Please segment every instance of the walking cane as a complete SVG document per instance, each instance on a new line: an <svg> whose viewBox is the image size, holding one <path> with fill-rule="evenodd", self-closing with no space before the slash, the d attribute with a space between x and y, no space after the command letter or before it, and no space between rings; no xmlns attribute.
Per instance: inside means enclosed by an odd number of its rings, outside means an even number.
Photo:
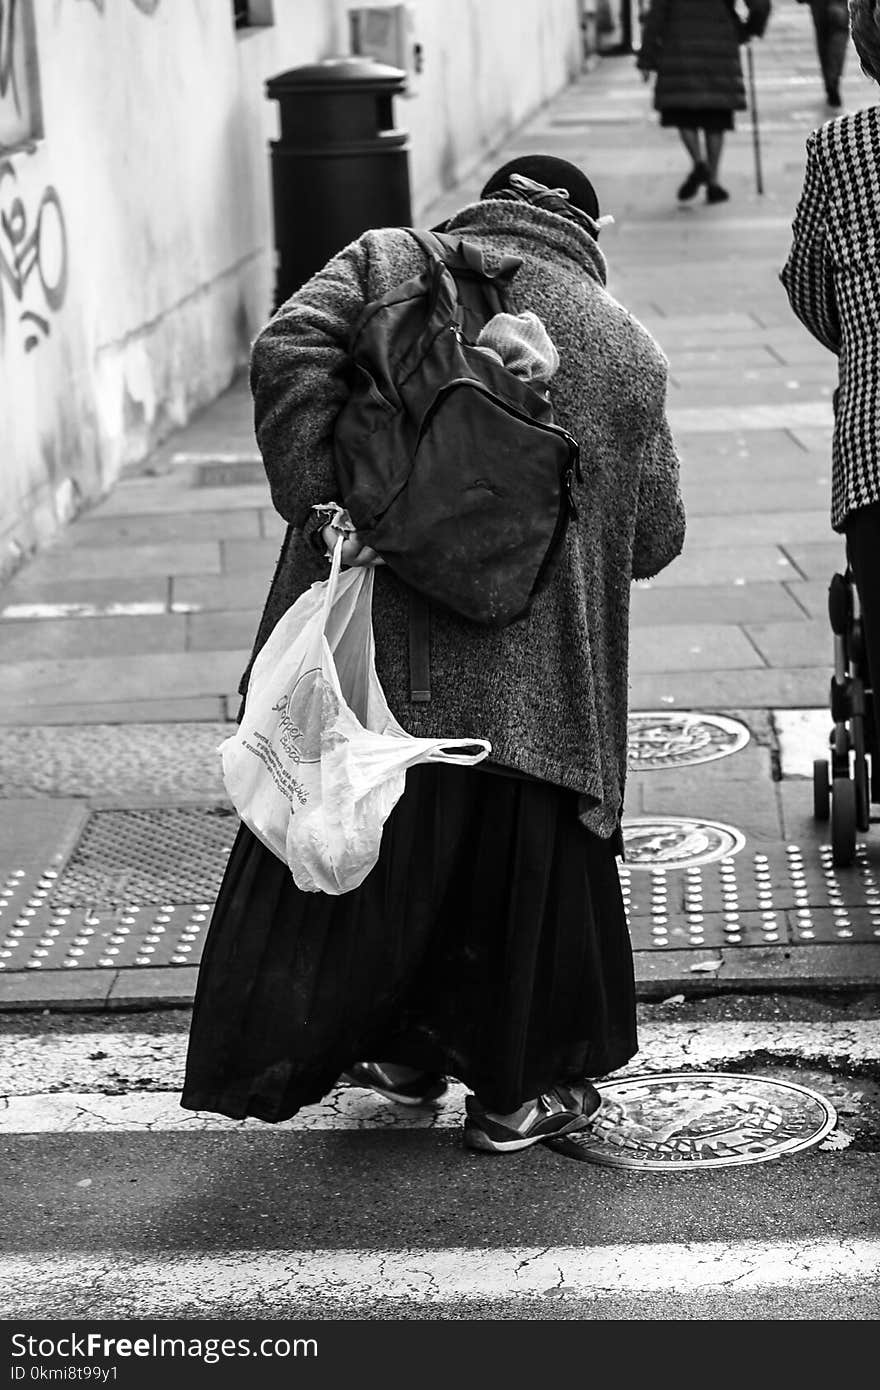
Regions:
<svg viewBox="0 0 880 1390"><path fill-rule="evenodd" d="M754 151L756 184L757 194L762 195L764 191L762 173L759 124L752 45L750 41L746 46L752 120L753 147Z"/></svg>

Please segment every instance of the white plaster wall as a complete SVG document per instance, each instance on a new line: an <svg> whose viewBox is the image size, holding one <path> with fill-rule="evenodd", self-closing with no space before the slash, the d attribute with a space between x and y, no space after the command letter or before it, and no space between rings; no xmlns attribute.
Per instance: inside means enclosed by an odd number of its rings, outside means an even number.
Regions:
<svg viewBox="0 0 880 1390"><path fill-rule="evenodd" d="M125 465L141 459L168 433L221 391L246 361L250 342L270 311L274 269L268 141L277 135L277 106L265 98L264 81L289 67L349 52L347 0L275 0L273 26L235 33L229 0L33 0L44 133L34 147L0 157L0 213L16 212L29 234L40 225L39 254L16 293L0 280L0 575L82 505L105 492ZM425 70L395 107L396 125L409 132L414 216L462 178L510 131L576 74L581 63L580 0L413 0L413 39L422 45ZM29 312L45 320L46 331L21 314Z"/></svg>

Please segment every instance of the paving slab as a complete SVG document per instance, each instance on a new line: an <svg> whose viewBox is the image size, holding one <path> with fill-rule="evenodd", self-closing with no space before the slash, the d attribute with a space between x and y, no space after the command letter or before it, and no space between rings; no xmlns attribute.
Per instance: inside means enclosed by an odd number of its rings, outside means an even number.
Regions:
<svg viewBox="0 0 880 1390"><path fill-rule="evenodd" d="M6 665L48 657L57 658L77 657L84 658L183 651L186 644L186 618L181 615L161 615L99 616L0 621L0 664Z"/></svg>
<svg viewBox="0 0 880 1390"><path fill-rule="evenodd" d="M705 466L728 459L737 459L737 466L733 473L744 473L751 459L755 462L754 476L757 481L765 477L772 478L776 469L791 466L796 473L803 469L806 450L793 429L784 423L774 427L750 431L736 427L729 429L690 431L680 427L676 432L676 442L685 459L693 456Z"/></svg>
<svg viewBox="0 0 880 1390"><path fill-rule="evenodd" d="M669 383L668 402L670 418L673 423L691 412L699 412L698 418L704 418L709 411L724 411L729 419L745 423L752 419L760 419L759 411L773 411L772 418L784 425L790 412L814 411L817 398L831 399L834 384L821 384L805 379L805 374L787 369L788 380L778 386L734 374L726 382L719 373L712 382L698 383L688 379L679 384L674 380ZM780 405L782 399L788 404Z"/></svg>
<svg viewBox="0 0 880 1390"><path fill-rule="evenodd" d="M631 630L644 626L683 624L690 625L714 624L718 625L743 624L751 622L798 621L805 617L805 609L798 601L802 585L785 585L780 583L758 582L738 586L726 585L678 586L674 588L654 588L649 581L633 585L630 608Z"/></svg>
<svg viewBox="0 0 880 1390"><path fill-rule="evenodd" d="M782 581L798 577L809 577L799 565L796 569L791 559L781 546L775 544L703 547L695 544L687 533L683 551L670 565L650 580L653 587L676 587L703 584L734 584L738 581L742 582L775 580Z"/></svg>
<svg viewBox="0 0 880 1390"><path fill-rule="evenodd" d="M827 705L814 709L782 710L772 711L779 752L779 767L783 778L812 778L814 760L827 756L829 739L833 725L829 707Z"/></svg>
<svg viewBox="0 0 880 1390"><path fill-rule="evenodd" d="M154 692L157 700L197 696L222 696L236 683L250 656L250 649L237 651L215 651L126 655L118 657L96 657L89 660L55 659L24 661L8 667L0 667L0 707L8 709L59 704L59 694L72 703L117 703L127 700L143 701L149 692Z"/></svg>
<svg viewBox="0 0 880 1390"><path fill-rule="evenodd" d="M157 695L155 699L111 700L98 703L37 704L27 705L15 700L7 705L0 704L0 726L54 726L103 724L124 725L132 723L159 721L177 722L196 721L224 721L229 717L225 696L180 698L176 699Z"/></svg>
<svg viewBox="0 0 880 1390"><path fill-rule="evenodd" d="M274 508L270 509L265 508L260 512L261 522L261 534L264 538L275 542L278 548L284 539L287 531L287 523Z"/></svg>
<svg viewBox="0 0 880 1390"><path fill-rule="evenodd" d="M11 617L36 605L52 606L60 604L77 605L85 612L97 615L107 614L120 606L145 605L158 612L169 611L169 579L164 575L149 577L120 577L79 580L67 579L60 574L50 578L38 577L30 565L18 571L13 579L0 590L0 619Z"/></svg>
<svg viewBox="0 0 880 1390"><path fill-rule="evenodd" d="M806 617L822 617L826 622L829 615L829 580L792 580L791 584L784 585L791 597L804 612ZM765 616L772 622L778 614L766 612Z"/></svg>
<svg viewBox="0 0 880 1390"><path fill-rule="evenodd" d="M725 429L752 430L812 428L825 425L833 418L830 397L827 402L812 400L762 404L732 405L721 403L715 405L684 408L671 408L668 412L669 423L674 436L680 433L714 432Z"/></svg>
<svg viewBox="0 0 880 1390"><path fill-rule="evenodd" d="M218 540L226 537L259 538L262 534L261 509L227 509L212 511L161 513L156 514L96 517L84 516L67 532L72 547L171 544Z"/></svg>
<svg viewBox="0 0 880 1390"><path fill-rule="evenodd" d="M240 651L254 643L262 610L261 604L245 609L192 614L187 619L186 649L190 651L231 649Z"/></svg>
<svg viewBox="0 0 880 1390"><path fill-rule="evenodd" d="M677 769L675 776L654 772L640 781L640 798L643 814L647 816L692 816L729 825L742 832L753 842L779 843L783 828L776 786L765 774L763 780L750 782L729 778L711 766L699 769Z"/></svg>
<svg viewBox="0 0 880 1390"><path fill-rule="evenodd" d="M795 708L819 705L828 695L829 673L817 668L717 670L713 672L638 674L632 676L630 690L630 709L645 710L664 707L685 709L696 708L725 708L737 706L744 709Z"/></svg>
<svg viewBox="0 0 880 1390"><path fill-rule="evenodd" d="M785 551L800 576L808 580L823 580L827 586L833 574L844 569L846 564L845 543L843 537L835 537L824 542L796 543L786 543Z"/></svg>
<svg viewBox="0 0 880 1390"><path fill-rule="evenodd" d="M738 626L696 624L678 625L633 627L630 638L630 669L633 674L639 674L681 671L710 671L723 667L730 670L760 667L766 662Z"/></svg>
<svg viewBox="0 0 880 1390"><path fill-rule="evenodd" d="M770 667L794 667L803 668L818 666L830 673L834 662L833 636L827 619L803 619L799 621L747 625L745 630L750 640Z"/></svg>
<svg viewBox="0 0 880 1390"><path fill-rule="evenodd" d="M61 970L46 972L31 970L12 974L0 973L0 1010L21 1012L52 1008L57 1010L68 1009L78 1011L91 1008L102 1010L108 1009L114 975L106 970L73 973ZM170 982L160 981L161 993L153 996L154 1002L164 1002Z"/></svg>
<svg viewBox="0 0 880 1390"><path fill-rule="evenodd" d="M830 459L833 434L833 421L828 421L824 427L808 428L796 428L791 431L793 437L805 450L823 455Z"/></svg>
<svg viewBox="0 0 880 1390"><path fill-rule="evenodd" d="M757 508L741 512L736 511L732 499L728 499L728 508L723 515L702 515L699 526L691 528L686 545L692 548L741 545L752 546L762 543L781 544L809 542L825 543L831 533L828 508L793 510L787 507L769 512Z"/></svg>
<svg viewBox="0 0 880 1390"><path fill-rule="evenodd" d="M269 581L271 577L262 572L251 573L246 570L239 570L234 573L213 576L175 575L170 580L170 607L172 611L222 611L230 613L243 609L261 613L268 594Z"/></svg>
<svg viewBox="0 0 880 1390"><path fill-rule="evenodd" d="M792 514L796 509L812 515L824 506L824 526L821 530L810 528L811 538L831 535L829 498L830 476L806 477L801 463L800 472L792 471L788 477L780 476L757 484L741 476L712 478L708 469L699 472L692 462L682 467L681 488L689 529L689 544L703 545L702 519L713 520L729 507L736 513L752 506L754 519L767 514L768 524L777 513ZM724 540L724 525L719 521L718 530Z"/></svg>
<svg viewBox="0 0 880 1390"><path fill-rule="evenodd" d="M164 1007L185 1007L191 1004L195 994L198 972L198 966L175 966L154 969L146 968L118 970L114 976L106 997L106 1007L113 1009L126 1009L149 1006L155 999L161 999Z"/></svg>
<svg viewBox="0 0 880 1390"><path fill-rule="evenodd" d="M183 479L177 480L164 478L158 481L148 480L123 481L103 500L88 511L89 518L102 518L182 512L186 514L206 512L261 509L271 502L268 484L228 487L200 488L189 485Z"/></svg>
<svg viewBox="0 0 880 1390"><path fill-rule="evenodd" d="M62 542L36 556L32 562L33 578L42 581L65 579L90 580L132 576L143 577L166 576L174 574L193 574L216 573L220 571L220 541L190 543L184 542L166 544L95 547L84 549Z"/></svg>
<svg viewBox="0 0 880 1390"><path fill-rule="evenodd" d="M74 796L31 799L12 796L0 801L0 869L7 891L10 887L9 876L20 876L36 866L40 871L69 856L88 815L85 801ZM1 896L5 899L10 893L4 892Z"/></svg>
<svg viewBox="0 0 880 1390"><path fill-rule="evenodd" d="M267 588L273 574L280 552L281 540L264 540L225 540L221 542L222 566L224 573L237 573L243 571L249 573L258 572L264 574Z"/></svg>

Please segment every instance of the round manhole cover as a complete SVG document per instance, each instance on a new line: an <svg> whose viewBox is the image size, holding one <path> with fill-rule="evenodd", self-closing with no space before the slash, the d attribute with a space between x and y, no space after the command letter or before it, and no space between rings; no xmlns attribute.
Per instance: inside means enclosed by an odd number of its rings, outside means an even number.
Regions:
<svg viewBox="0 0 880 1390"><path fill-rule="evenodd" d="M652 711L630 714L628 722L628 763L631 770L640 771L692 765L717 759L740 750L750 741L749 729L737 721L727 717L681 711Z"/></svg>
<svg viewBox="0 0 880 1390"><path fill-rule="evenodd" d="M575 1159L619 1167L682 1171L698 1167L756 1163L808 1148L820 1142L837 1123L836 1111L823 1097L799 1085L750 1075L710 1073L671 1073L635 1076L596 1084L603 1097L602 1109L588 1131L549 1141L553 1148Z"/></svg>
<svg viewBox="0 0 880 1390"><path fill-rule="evenodd" d="M684 817L664 816L663 817L625 818L622 825L626 866L631 869L672 870L709 863L738 853L745 845L745 837L739 830L725 824Z"/></svg>

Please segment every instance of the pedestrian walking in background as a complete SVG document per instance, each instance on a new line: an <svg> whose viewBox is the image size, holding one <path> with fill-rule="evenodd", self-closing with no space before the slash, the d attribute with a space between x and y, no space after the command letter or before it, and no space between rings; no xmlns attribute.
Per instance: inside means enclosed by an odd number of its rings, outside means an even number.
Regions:
<svg viewBox="0 0 880 1390"><path fill-rule="evenodd" d="M655 73L654 105L663 127L676 128L691 159L691 170L676 192L680 202L691 200L703 186L707 203L726 202L730 193L718 182L725 134L735 128L734 113L748 107L739 44L764 33L770 12L770 0L744 0L745 16L738 14L735 0L652 0L644 20L637 64L646 81Z"/></svg>
<svg viewBox="0 0 880 1390"><path fill-rule="evenodd" d="M827 122L808 136L805 179L793 224L792 244L781 278L794 312L810 332L839 358L832 451L831 523L834 530L845 535L848 556L860 602L868 669L880 675L880 408L877 401L880 378L880 276L875 250L880 234L880 107L874 105ZM865 75L880 83L880 17L875 0L850 0L852 39ZM874 684L874 729L880 733L880 692Z"/></svg>
<svg viewBox="0 0 880 1390"><path fill-rule="evenodd" d="M530 155L503 167L442 230L477 246L492 270L510 255L522 260L508 293L511 315L536 314L553 348L536 336L551 384L555 420L580 442L584 476L557 564L525 618L492 630L435 607L431 616L431 701L413 703L408 679L408 590L387 565L376 567L373 604L376 668L393 714L410 734L490 739L492 761L467 770L433 763L409 770L403 794L385 824L378 862L359 887L337 896L299 891L288 868L242 826L232 849L205 945L196 993L182 1102L185 1108L278 1122L326 1096L343 1077L405 1105L440 1100L451 1075L468 1087L465 1144L489 1152L513 1151L587 1126L600 1105L592 1080L619 1068L637 1052L633 960L617 870L627 757L628 622L631 581L661 571L682 549L684 525L676 452L665 416L667 364L649 333L606 292L606 263L597 242L599 206L583 171L560 159ZM256 340L251 358L256 430L276 508L291 526L256 639L256 652L293 600L328 572L324 548L342 542L347 565L374 562L355 532L342 541L312 510L337 495L333 425L348 394L350 332L366 304L423 270L424 252L405 229L370 230L345 248L283 305Z"/></svg>
<svg viewBox="0 0 880 1390"><path fill-rule="evenodd" d="M836 109L842 105L840 87L849 40L849 13L847 0L799 0L799 3L808 3L810 8L818 57L828 105Z"/></svg>

